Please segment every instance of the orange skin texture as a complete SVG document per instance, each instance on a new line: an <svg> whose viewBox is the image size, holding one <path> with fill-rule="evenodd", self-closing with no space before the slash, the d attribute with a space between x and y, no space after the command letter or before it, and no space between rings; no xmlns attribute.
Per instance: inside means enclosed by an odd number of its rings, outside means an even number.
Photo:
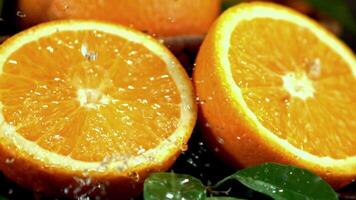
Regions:
<svg viewBox="0 0 356 200"><path fill-rule="evenodd" d="M238 169L248 167L259 165L263 163L270 162L282 163L301 167L310 170L320 176L330 184L334 189L339 189L350 183L354 177L346 174L338 174L338 172L328 173L328 169L319 166L304 162L299 158L280 148L275 145L266 138L254 133L260 131L249 123L247 115L237 109L229 92L221 83L224 78L219 71L220 66L217 62L217 49L221 47L214 41L217 31L210 31L204 41L197 56L196 67L193 74L193 81L195 86L196 94L202 102L198 104L198 120L205 138L211 148L218 157L227 164ZM211 30L216 30L217 23L211 27Z"/></svg>
<svg viewBox="0 0 356 200"><path fill-rule="evenodd" d="M176 0L172 1L162 0L75 0L20 0L18 4L19 8L26 16L20 19L20 23L22 27L28 27L42 22L60 19L90 19L101 20L130 26L153 35L162 36L193 35L198 35L205 34L214 20L218 15L220 11L220 0Z"/></svg>

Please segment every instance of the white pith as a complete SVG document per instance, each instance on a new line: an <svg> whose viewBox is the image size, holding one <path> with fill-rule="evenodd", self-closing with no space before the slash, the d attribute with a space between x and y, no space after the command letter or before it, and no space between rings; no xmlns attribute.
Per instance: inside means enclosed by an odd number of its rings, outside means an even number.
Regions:
<svg viewBox="0 0 356 200"><path fill-rule="evenodd" d="M310 80L306 74L307 73L299 73L301 74L295 73L288 73L282 77L283 82L283 86L286 91L288 91L291 96L292 97L301 98L299 99L305 100L314 96L315 88L314 88L312 80Z"/></svg>

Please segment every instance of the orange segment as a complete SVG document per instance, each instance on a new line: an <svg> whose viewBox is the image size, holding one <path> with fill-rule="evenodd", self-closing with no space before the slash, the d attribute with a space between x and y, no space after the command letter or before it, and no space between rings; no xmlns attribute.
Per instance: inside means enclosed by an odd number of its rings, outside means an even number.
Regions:
<svg viewBox="0 0 356 200"><path fill-rule="evenodd" d="M356 177L356 139L354 135L356 129L355 116L356 103L356 60L351 50L313 21L287 8L267 3L250 3L231 8L220 17L207 36L199 53L194 78L199 99L210 100L200 105L202 113L202 121L209 125L206 129L206 135L214 147L218 147L235 165L249 166L268 161L288 163L307 168L317 173L338 188Z"/></svg>
<svg viewBox="0 0 356 200"><path fill-rule="evenodd" d="M84 176L77 173L89 171L91 177L100 181L112 183L112 188L117 184L126 184L135 188L128 189L124 187L122 193L114 194L123 198L137 190L142 182L130 183L128 174L136 173L144 178L152 171L167 169L185 146L194 126L196 111L190 80L176 59L160 44L150 37L123 27L90 21L64 21L41 25L18 35L3 44L0 49L0 65L2 70L0 76L0 93L2 129L8 133L0 143L0 156L9 156L10 152L1 149L10 145L15 145L15 159L24 160L24 165L33 169L28 179L23 179L18 183L46 192L56 189L52 186L48 186L45 178L37 177L38 172L56 180L59 176L69 180L74 176ZM0 166L9 175L20 168ZM38 185L31 185L30 179L40 179ZM67 187L58 180L57 187ZM39 166L52 166L43 171ZM106 167L102 170L103 161Z"/></svg>

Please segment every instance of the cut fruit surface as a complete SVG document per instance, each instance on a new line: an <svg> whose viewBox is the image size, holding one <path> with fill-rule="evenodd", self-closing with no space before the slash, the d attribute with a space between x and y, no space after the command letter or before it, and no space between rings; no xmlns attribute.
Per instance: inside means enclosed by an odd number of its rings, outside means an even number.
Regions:
<svg viewBox="0 0 356 200"><path fill-rule="evenodd" d="M5 174L19 183L43 192L59 191L71 184L70 180L77 176L83 178L83 173L99 182L105 182L111 188L121 184L128 185L115 192L120 198L128 198L138 187L149 172L168 169L179 153L186 145L195 123L196 111L191 83L184 70L176 59L160 44L150 37L124 27L91 21L57 21L32 28L9 39L0 48L0 59L1 73L0 78L1 126L2 132L0 146L0 157L12 157L16 160L11 166L4 164L0 165ZM17 174L17 178L12 176L25 167L31 168L30 172L23 172L30 178L24 178ZM48 186L44 176L59 181L53 185ZM141 180L133 180L129 175L133 173L137 174ZM32 184L30 179L39 179L38 183ZM25 165L19 167L19 162ZM10 147L15 149L9 151Z"/></svg>
<svg viewBox="0 0 356 200"><path fill-rule="evenodd" d="M356 178L356 115L354 111L356 107L356 63L354 55L351 50L315 22L290 9L267 3L251 3L237 6L228 10L218 19L205 40L198 56L194 79L198 97L205 103L200 103L202 119L207 125L206 130L207 136L213 145L219 147L235 165L248 166L269 161L281 162L302 166L317 173L337 187Z"/></svg>

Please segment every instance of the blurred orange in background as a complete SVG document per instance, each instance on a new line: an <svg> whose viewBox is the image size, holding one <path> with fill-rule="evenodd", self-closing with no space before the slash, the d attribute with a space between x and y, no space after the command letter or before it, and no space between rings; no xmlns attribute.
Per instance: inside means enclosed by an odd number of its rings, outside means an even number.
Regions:
<svg viewBox="0 0 356 200"><path fill-rule="evenodd" d="M18 5L19 12L22 12L24 17L20 18L20 23L23 28L31 26L42 22L59 19L91 19L102 20L121 24L133 27L142 31L147 32L152 35L163 36L192 35L198 35L205 34L212 23L218 15L220 11L220 0L176 0L172 1L162 0L72 0L19 0Z"/></svg>

